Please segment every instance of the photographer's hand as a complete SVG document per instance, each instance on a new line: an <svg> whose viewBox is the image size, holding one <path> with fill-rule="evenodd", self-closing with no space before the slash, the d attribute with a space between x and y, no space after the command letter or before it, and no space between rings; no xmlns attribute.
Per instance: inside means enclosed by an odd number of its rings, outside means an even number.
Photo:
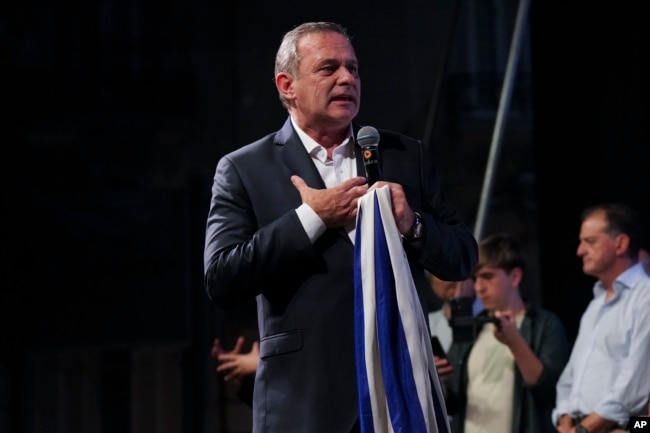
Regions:
<svg viewBox="0 0 650 433"><path fill-rule="evenodd" d="M501 325L500 329L497 327L494 332L495 338L502 343L508 346L514 356L517 367L522 375L525 383L531 385L536 384L542 374L544 367L542 363L518 331L515 316L511 311L496 311L494 316L500 319Z"/></svg>
<svg viewBox="0 0 650 433"><path fill-rule="evenodd" d="M494 317L499 320L499 324L495 328L494 335L497 340L509 347L517 343L517 338L523 339L518 331L516 322L514 316L510 310L494 311Z"/></svg>
<svg viewBox="0 0 650 433"><path fill-rule="evenodd" d="M448 377L452 375L454 371L453 367L447 358L439 357L434 355L434 360L439 378L444 382Z"/></svg>

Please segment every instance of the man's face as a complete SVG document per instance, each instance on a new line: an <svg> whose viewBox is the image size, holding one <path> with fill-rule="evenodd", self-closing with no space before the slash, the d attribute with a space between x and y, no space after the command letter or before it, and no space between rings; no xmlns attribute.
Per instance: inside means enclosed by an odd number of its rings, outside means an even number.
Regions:
<svg viewBox="0 0 650 433"><path fill-rule="evenodd" d="M353 47L345 37L336 32L307 34L299 42L298 49L300 60L298 77L293 77L290 89L293 106L292 113L304 128L317 128L325 124L340 127L347 126L358 113L360 101L360 80L358 68L358 61Z"/></svg>
<svg viewBox="0 0 650 433"><path fill-rule="evenodd" d="M579 244L576 253L582 260L583 264L582 269L584 273L598 278L613 266L617 257L617 237L612 237L605 232L607 225L605 214L602 210L589 215L582 223L579 238Z"/></svg>
<svg viewBox="0 0 650 433"><path fill-rule="evenodd" d="M456 282L443 280L433 275L431 275L430 285L434 293L439 299L443 301L447 301L454 297L454 293L456 288Z"/></svg>
<svg viewBox="0 0 650 433"><path fill-rule="evenodd" d="M432 290L437 297L443 301L447 301L453 298L464 297L473 297L474 295L473 283L471 279L467 279L463 281L445 281L433 275L431 275L430 283Z"/></svg>
<svg viewBox="0 0 650 433"><path fill-rule="evenodd" d="M515 280L516 276L515 272L509 272L501 268L483 266L474 273L474 288L477 296L487 310L492 311L508 309L511 298L518 293L518 281Z"/></svg>

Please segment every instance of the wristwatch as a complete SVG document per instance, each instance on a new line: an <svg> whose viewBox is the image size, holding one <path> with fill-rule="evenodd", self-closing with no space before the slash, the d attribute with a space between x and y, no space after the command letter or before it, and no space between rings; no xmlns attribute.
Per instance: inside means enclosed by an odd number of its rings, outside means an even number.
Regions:
<svg viewBox="0 0 650 433"><path fill-rule="evenodd" d="M421 216L418 212L414 212L415 216L415 220L412 229L412 234L410 237L402 236L405 239L411 241L419 239L424 236L424 227L423 220Z"/></svg>
<svg viewBox="0 0 650 433"><path fill-rule="evenodd" d="M587 429L581 424L577 424L575 427L575 433L589 433Z"/></svg>

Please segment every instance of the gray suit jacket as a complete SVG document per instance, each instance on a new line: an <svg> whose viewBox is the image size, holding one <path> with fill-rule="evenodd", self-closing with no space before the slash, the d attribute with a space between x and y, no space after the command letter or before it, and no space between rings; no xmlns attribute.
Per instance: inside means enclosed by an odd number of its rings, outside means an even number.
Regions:
<svg viewBox="0 0 650 433"><path fill-rule="evenodd" d="M206 290L210 299L219 307L228 309L256 295L260 338L260 360L254 388L254 433L272 433L348 433L358 417L354 341L353 263L353 245L344 229L329 229L312 245L294 210L301 205L300 195L290 181L290 175L300 175L311 188L325 188L323 181L288 119L282 129L226 155L218 162L212 190L212 198L207 223L204 263ZM380 159L385 180L402 184L411 207L422 214L426 228L426 239L404 245L424 309L429 292L423 273L424 266L445 280L464 279L469 275L477 259L476 242L456 210L445 198L437 173L420 142L393 132L381 130ZM357 145L358 174L364 173L360 149ZM360 126L354 125L355 136Z"/></svg>

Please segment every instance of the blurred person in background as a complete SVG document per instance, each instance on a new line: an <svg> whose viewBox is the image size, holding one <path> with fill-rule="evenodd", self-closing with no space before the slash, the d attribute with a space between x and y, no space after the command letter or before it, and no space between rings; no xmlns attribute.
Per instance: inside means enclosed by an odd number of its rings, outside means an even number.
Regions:
<svg viewBox="0 0 650 433"><path fill-rule="evenodd" d="M647 410L650 391L650 278L639 261L642 228L639 216L631 207L618 203L603 203L585 209L582 214L576 255L582 260L582 272L597 279L592 289L593 298L582 315L577 337L568 363L557 383L557 398L552 417L559 433L598 433L620 431L627 425L630 416L642 414Z"/></svg>
<svg viewBox="0 0 650 433"><path fill-rule="evenodd" d="M473 274L475 292L485 308L475 319L476 332L474 341L453 343L448 356L454 370L446 379L447 407L450 413L452 433L547 433L556 431L550 419L555 399L555 384L568 359L569 345L564 327L557 314L544 309L526 305L521 294L520 285L524 277L527 263L520 246L514 237L506 233L498 233L485 237L479 244L479 260Z"/></svg>

